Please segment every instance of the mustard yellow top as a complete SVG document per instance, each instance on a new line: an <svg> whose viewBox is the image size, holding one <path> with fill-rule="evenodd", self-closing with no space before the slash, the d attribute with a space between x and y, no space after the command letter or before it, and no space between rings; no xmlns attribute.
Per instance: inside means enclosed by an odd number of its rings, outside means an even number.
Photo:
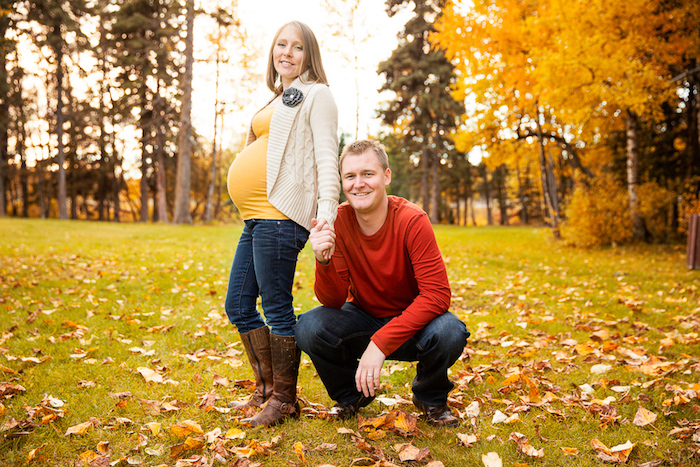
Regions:
<svg viewBox="0 0 700 467"><path fill-rule="evenodd" d="M272 205L267 199L267 150L270 124L275 107L266 107L256 114L252 121L252 129L256 137L254 141L243 149L234 160L229 169L227 183L229 195L239 210L244 220L253 219L284 220L289 219Z"/></svg>

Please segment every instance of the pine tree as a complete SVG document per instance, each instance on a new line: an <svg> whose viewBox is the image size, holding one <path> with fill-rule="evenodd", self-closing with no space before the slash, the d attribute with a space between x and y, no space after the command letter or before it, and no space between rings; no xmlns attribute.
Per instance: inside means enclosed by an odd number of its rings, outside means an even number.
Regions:
<svg viewBox="0 0 700 467"><path fill-rule="evenodd" d="M447 59L443 51L430 44L429 37L434 30L433 23L439 16L446 1L414 0L387 0L387 12L391 17L406 5L413 4L415 16L407 22L399 38L399 44L390 57L379 65L379 73L385 75L386 82L380 90L394 91L396 97L380 110L381 118L403 136L407 147L420 161L422 177L422 203L432 222L439 221L439 198L440 194L439 171L452 146L450 135L457 127L459 118L464 112L464 104L452 98L452 87L456 80L454 67Z"/></svg>

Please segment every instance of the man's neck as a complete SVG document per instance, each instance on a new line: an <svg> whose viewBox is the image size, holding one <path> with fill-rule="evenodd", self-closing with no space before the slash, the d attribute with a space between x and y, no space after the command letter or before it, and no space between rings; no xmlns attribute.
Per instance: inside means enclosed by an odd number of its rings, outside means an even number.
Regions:
<svg viewBox="0 0 700 467"><path fill-rule="evenodd" d="M388 213L388 198L385 198L384 202L380 208L375 211L368 213L363 213L355 212L358 224L361 230L365 235L370 236L374 234L380 230L386 220Z"/></svg>

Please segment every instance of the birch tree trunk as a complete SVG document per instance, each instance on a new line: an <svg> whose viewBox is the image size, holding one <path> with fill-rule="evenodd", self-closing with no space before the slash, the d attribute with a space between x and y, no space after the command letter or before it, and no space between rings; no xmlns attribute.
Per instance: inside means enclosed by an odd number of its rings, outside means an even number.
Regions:
<svg viewBox="0 0 700 467"><path fill-rule="evenodd" d="M638 181L638 161L639 157L638 150L638 116L632 111L628 109L626 121L627 169L627 178L629 205L633 226L633 238L637 240L642 240L645 236L645 230L644 223L639 211L639 203L637 191Z"/></svg>
<svg viewBox="0 0 700 467"><path fill-rule="evenodd" d="M191 122L192 94L193 50L194 0L187 0L186 5L187 10L186 15L185 63L185 69L182 84L183 93L180 126L178 137L178 157L175 194L174 219L175 224L191 223L190 204L191 164L191 141L192 133Z"/></svg>

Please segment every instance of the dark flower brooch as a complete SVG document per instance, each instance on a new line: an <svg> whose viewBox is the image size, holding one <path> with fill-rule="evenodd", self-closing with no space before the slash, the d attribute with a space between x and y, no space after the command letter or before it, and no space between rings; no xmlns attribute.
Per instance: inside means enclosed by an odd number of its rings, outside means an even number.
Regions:
<svg viewBox="0 0 700 467"><path fill-rule="evenodd" d="M293 107L299 104L303 99L303 93L299 90L295 88L290 87L285 90L282 95L282 102L289 107Z"/></svg>

